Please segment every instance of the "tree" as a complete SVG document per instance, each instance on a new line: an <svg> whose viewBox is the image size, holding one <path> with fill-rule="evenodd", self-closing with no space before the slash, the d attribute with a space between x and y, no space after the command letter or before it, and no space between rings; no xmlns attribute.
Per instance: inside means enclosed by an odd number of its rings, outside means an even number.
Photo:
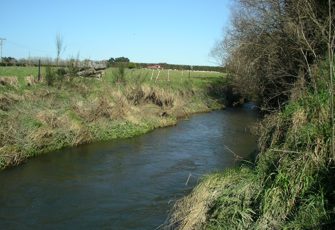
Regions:
<svg viewBox="0 0 335 230"><path fill-rule="evenodd" d="M267 109L273 109L280 108L290 97L291 89L298 80L303 81L317 90L312 68L314 64L318 63L324 56L327 49L327 23L328 7L327 0L298 0L294 1L290 0L239 0L232 18L232 27L221 41L213 49L212 53L224 65L228 68L232 85L245 96L256 100Z"/></svg>
<svg viewBox="0 0 335 230"><path fill-rule="evenodd" d="M3 56L2 61L5 65L14 65L18 62L17 61L15 58L11 57L4 57Z"/></svg>
<svg viewBox="0 0 335 230"><path fill-rule="evenodd" d="M125 57L117 57L119 58L115 58L115 62L120 63L127 63L131 61L127 58Z"/></svg>
<svg viewBox="0 0 335 230"><path fill-rule="evenodd" d="M110 58L108 61L108 65L113 67L117 67L121 65L126 66L130 63L130 62L129 58L123 57L119 57L115 58Z"/></svg>
<svg viewBox="0 0 335 230"><path fill-rule="evenodd" d="M110 58L108 61L108 64L113 65L111 64L115 63L115 59L114 58Z"/></svg>

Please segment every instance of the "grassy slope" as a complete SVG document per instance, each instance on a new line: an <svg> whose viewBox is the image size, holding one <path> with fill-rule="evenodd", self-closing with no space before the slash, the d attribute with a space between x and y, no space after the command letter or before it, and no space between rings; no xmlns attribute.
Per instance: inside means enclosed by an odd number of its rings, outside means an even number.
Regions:
<svg viewBox="0 0 335 230"><path fill-rule="evenodd" d="M330 111L330 96L325 83L327 75L320 70L318 92L311 92L306 87L295 88L291 101L281 112L266 117L260 126L260 153L256 164L253 168L245 166L205 177L192 193L177 203L171 218L171 226L183 229L319 229L334 226L335 184L333 157L330 153L331 134Z"/></svg>
<svg viewBox="0 0 335 230"><path fill-rule="evenodd" d="M32 156L69 146L73 146L94 141L102 141L117 138L130 137L144 133L156 128L175 124L177 119L191 113L206 111L218 106L207 94L206 89L211 82L223 77L217 73L199 73L189 78L176 71L171 71L171 81L162 80L167 77L163 72L159 81L150 81L150 72L143 70L128 70L126 74L126 83L118 84L114 82L114 74L116 70L108 69L103 80L76 78L69 82L57 82L52 86L46 86L43 82L29 87L25 84L24 76L31 74L36 76L37 68L30 68L0 67L0 76L16 76L21 79L16 86L0 86L0 169L17 164Z"/></svg>

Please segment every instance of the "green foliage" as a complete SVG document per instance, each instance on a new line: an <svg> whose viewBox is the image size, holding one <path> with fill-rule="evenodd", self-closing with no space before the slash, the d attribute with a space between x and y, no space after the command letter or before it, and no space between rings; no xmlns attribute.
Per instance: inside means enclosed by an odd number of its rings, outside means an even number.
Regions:
<svg viewBox="0 0 335 230"><path fill-rule="evenodd" d="M117 69L114 73L114 83L125 83L126 81L126 75L125 66L124 64L120 64Z"/></svg>
<svg viewBox="0 0 335 230"><path fill-rule="evenodd" d="M213 207L209 213L210 219L206 227L208 229L250 229L254 222L256 212L253 209L253 205L259 194L258 194L261 189L261 185L257 179L253 171L247 168L241 168L234 170L228 170L220 176L226 179L221 184L217 185L220 189L222 191L219 197L213 202Z"/></svg>
<svg viewBox="0 0 335 230"><path fill-rule="evenodd" d="M54 71L51 66L46 66L45 70L46 74L45 76L46 82L48 86L52 86L54 82L56 77L56 73Z"/></svg>
<svg viewBox="0 0 335 230"><path fill-rule="evenodd" d="M90 131L91 131L94 138L95 139L101 141L106 141L111 139L124 138L128 138L136 136L142 134L146 133L154 128L154 126L149 126L146 124L139 124L141 125L131 123L129 122L113 122L106 124L103 125L98 123L95 125L90 126Z"/></svg>
<svg viewBox="0 0 335 230"><path fill-rule="evenodd" d="M115 58L115 62L118 63L129 63L130 61L128 58L124 57L117 57L119 58Z"/></svg>
<svg viewBox="0 0 335 230"><path fill-rule="evenodd" d="M137 67L136 63L130 62L129 62L127 66L129 69L135 69Z"/></svg>
<svg viewBox="0 0 335 230"><path fill-rule="evenodd" d="M0 66L12 66L17 64L17 60L15 58L11 57L2 57L2 60L0 60Z"/></svg>
<svg viewBox="0 0 335 230"><path fill-rule="evenodd" d="M126 65L130 64L130 62L129 58L123 57L119 57L115 58L110 58L108 61L108 66L111 67L116 67L120 65Z"/></svg>
<svg viewBox="0 0 335 230"><path fill-rule="evenodd" d="M67 72L67 70L65 68L61 67L62 68L58 68L56 72L58 76L64 76Z"/></svg>
<svg viewBox="0 0 335 230"><path fill-rule="evenodd" d="M280 112L266 116L259 126L259 146L260 151L254 170L244 166L240 169L228 170L219 175L215 174L209 176L188 196L176 205L172 221L179 221L179 229L322 229L333 225L335 202L335 178L333 157L330 152L332 135L329 104L330 104L329 92L324 88L320 88L317 93L313 89L303 88L300 97L293 98ZM206 206L202 208L201 214L194 216L193 207L202 197ZM209 184L216 184L210 187L204 193L203 188ZM326 80L319 77L319 81ZM190 227L188 223L193 223Z"/></svg>
<svg viewBox="0 0 335 230"><path fill-rule="evenodd" d="M114 58L110 58L108 61L108 62L110 65L114 63L115 61L115 59Z"/></svg>

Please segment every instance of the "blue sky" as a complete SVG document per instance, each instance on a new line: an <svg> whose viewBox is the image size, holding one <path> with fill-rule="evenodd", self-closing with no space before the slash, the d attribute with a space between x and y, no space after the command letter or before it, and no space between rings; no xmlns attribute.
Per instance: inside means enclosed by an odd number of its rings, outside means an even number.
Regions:
<svg viewBox="0 0 335 230"><path fill-rule="evenodd" d="M66 48L61 57L65 58L77 57L78 52L81 59L89 58L95 60L107 59L114 57L124 56L135 62L149 62L153 63L162 62L180 64L203 65L215 65L214 61L209 54L216 41L222 37L222 30L229 22L230 0L86 0L11 0L2 2L0 18L1 23L0 30L0 37L6 38L3 48L3 56L9 56L17 58L38 57L56 57L56 49L55 42L57 34L61 34Z"/></svg>

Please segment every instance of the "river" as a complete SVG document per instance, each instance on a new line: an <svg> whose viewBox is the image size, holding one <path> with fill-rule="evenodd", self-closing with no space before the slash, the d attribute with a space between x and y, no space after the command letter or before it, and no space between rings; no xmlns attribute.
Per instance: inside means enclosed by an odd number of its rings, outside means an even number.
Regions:
<svg viewBox="0 0 335 230"><path fill-rule="evenodd" d="M30 159L27 163L0 173L0 229L154 229L164 222L173 203L191 190L197 183L202 175L212 172L235 166L237 162L230 150L244 157L248 157L256 148L256 138L249 134L247 127L257 120L257 112L251 110L249 105L245 107L194 115L187 120L180 121L176 126L159 129L144 135L133 138L79 146L74 148L69 148Z"/></svg>

